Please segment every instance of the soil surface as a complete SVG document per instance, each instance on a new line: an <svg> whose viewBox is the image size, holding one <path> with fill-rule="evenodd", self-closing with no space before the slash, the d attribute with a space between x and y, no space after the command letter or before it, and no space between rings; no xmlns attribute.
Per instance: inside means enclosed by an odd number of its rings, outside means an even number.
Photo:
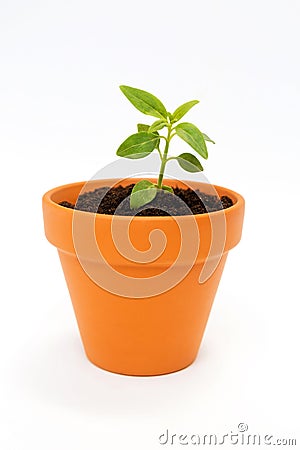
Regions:
<svg viewBox="0 0 300 450"><path fill-rule="evenodd" d="M159 190L155 199L143 207L136 210L130 209L130 195L133 188L134 184L126 186L120 186L111 188L107 187L102 187L90 192L87 192L79 196L75 205L64 200L58 204L65 207L90 212L95 212L102 214L129 216L137 215L138 216L178 216L196 214L201 214L225 209L233 205L232 200L227 196L220 197L202 193L198 190L174 188L174 195L166 191Z"/></svg>

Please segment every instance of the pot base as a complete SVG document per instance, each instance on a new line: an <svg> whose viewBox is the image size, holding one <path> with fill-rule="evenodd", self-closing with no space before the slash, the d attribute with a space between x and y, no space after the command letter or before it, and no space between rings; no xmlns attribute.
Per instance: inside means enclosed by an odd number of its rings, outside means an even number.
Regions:
<svg viewBox="0 0 300 450"><path fill-rule="evenodd" d="M184 370L191 366L194 362L196 360L197 356L192 360L188 363L186 365L175 368L173 370L161 371L156 372L152 371L148 373L143 373L145 372L138 373L135 371L125 370L127 371L113 370L110 368L105 367L101 366L92 360L86 352L85 351L86 356L90 363L104 371L112 373L119 375L128 376L144 377L161 376L166 375Z"/></svg>

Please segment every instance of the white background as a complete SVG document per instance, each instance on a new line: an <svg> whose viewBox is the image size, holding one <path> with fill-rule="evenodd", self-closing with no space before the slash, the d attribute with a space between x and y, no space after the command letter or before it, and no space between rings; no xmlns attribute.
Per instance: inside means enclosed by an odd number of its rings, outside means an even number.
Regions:
<svg viewBox="0 0 300 450"><path fill-rule="evenodd" d="M300 102L299 25L300 5L297 0L157 1L45 1L0 0L0 42L1 254L0 375L1 379L0 428L0 448L4 450L47 450L154 449L168 447L159 445L158 437L168 428L172 433L235 433L240 422L248 423L250 433L272 434L279 438L298 438L299 412L299 125ZM243 194L247 202L243 239L229 256L198 358L192 366L181 372L161 377L139 378L114 375L92 366L84 356L71 305L56 252L44 238L41 205L42 193L57 185L88 179L99 169L115 159L115 150L142 117L119 92L118 84L126 84L148 90L161 98L171 111L186 100L198 98L202 101L188 116L218 143L210 148L204 172L213 183L226 186ZM177 141L177 151L187 147ZM169 448L183 448L178 443Z"/></svg>

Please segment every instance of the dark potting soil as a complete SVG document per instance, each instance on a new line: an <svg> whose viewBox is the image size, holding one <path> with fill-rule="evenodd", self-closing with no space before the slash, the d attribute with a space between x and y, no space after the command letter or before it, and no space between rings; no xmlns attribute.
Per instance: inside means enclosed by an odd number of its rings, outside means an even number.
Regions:
<svg viewBox="0 0 300 450"><path fill-rule="evenodd" d="M102 214L127 216L131 216L135 215L140 216L174 216L196 214L201 214L225 209L233 205L232 200L227 196L220 197L212 195L204 194L198 190L174 188L174 195L166 191L159 190L154 200L143 207L136 210L130 209L130 194L135 184L131 184L127 186L119 186L111 188L107 187L98 188L93 191L85 193L79 196L75 205L66 201L59 202L61 206L78 210Z"/></svg>

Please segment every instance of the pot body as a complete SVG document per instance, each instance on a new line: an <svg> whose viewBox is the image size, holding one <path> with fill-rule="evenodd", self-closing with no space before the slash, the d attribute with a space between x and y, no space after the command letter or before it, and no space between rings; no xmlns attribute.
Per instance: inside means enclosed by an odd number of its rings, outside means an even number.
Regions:
<svg viewBox="0 0 300 450"><path fill-rule="evenodd" d="M219 195L229 195L235 204L226 210L196 216L164 217L128 217L100 215L64 208L57 203L64 200L74 203L82 189L89 191L97 187L136 182L130 179L125 181L115 180L98 180L91 183L76 183L59 187L47 192L43 198L44 225L47 238L57 248L73 305L85 352L91 362L105 370L128 375L160 375L183 369L192 363L196 358L227 256L229 250L240 241L244 211L244 200L239 194L224 188L214 186ZM208 192L213 187L200 183L188 182L189 186ZM168 180L170 185L185 186L185 182Z"/></svg>

